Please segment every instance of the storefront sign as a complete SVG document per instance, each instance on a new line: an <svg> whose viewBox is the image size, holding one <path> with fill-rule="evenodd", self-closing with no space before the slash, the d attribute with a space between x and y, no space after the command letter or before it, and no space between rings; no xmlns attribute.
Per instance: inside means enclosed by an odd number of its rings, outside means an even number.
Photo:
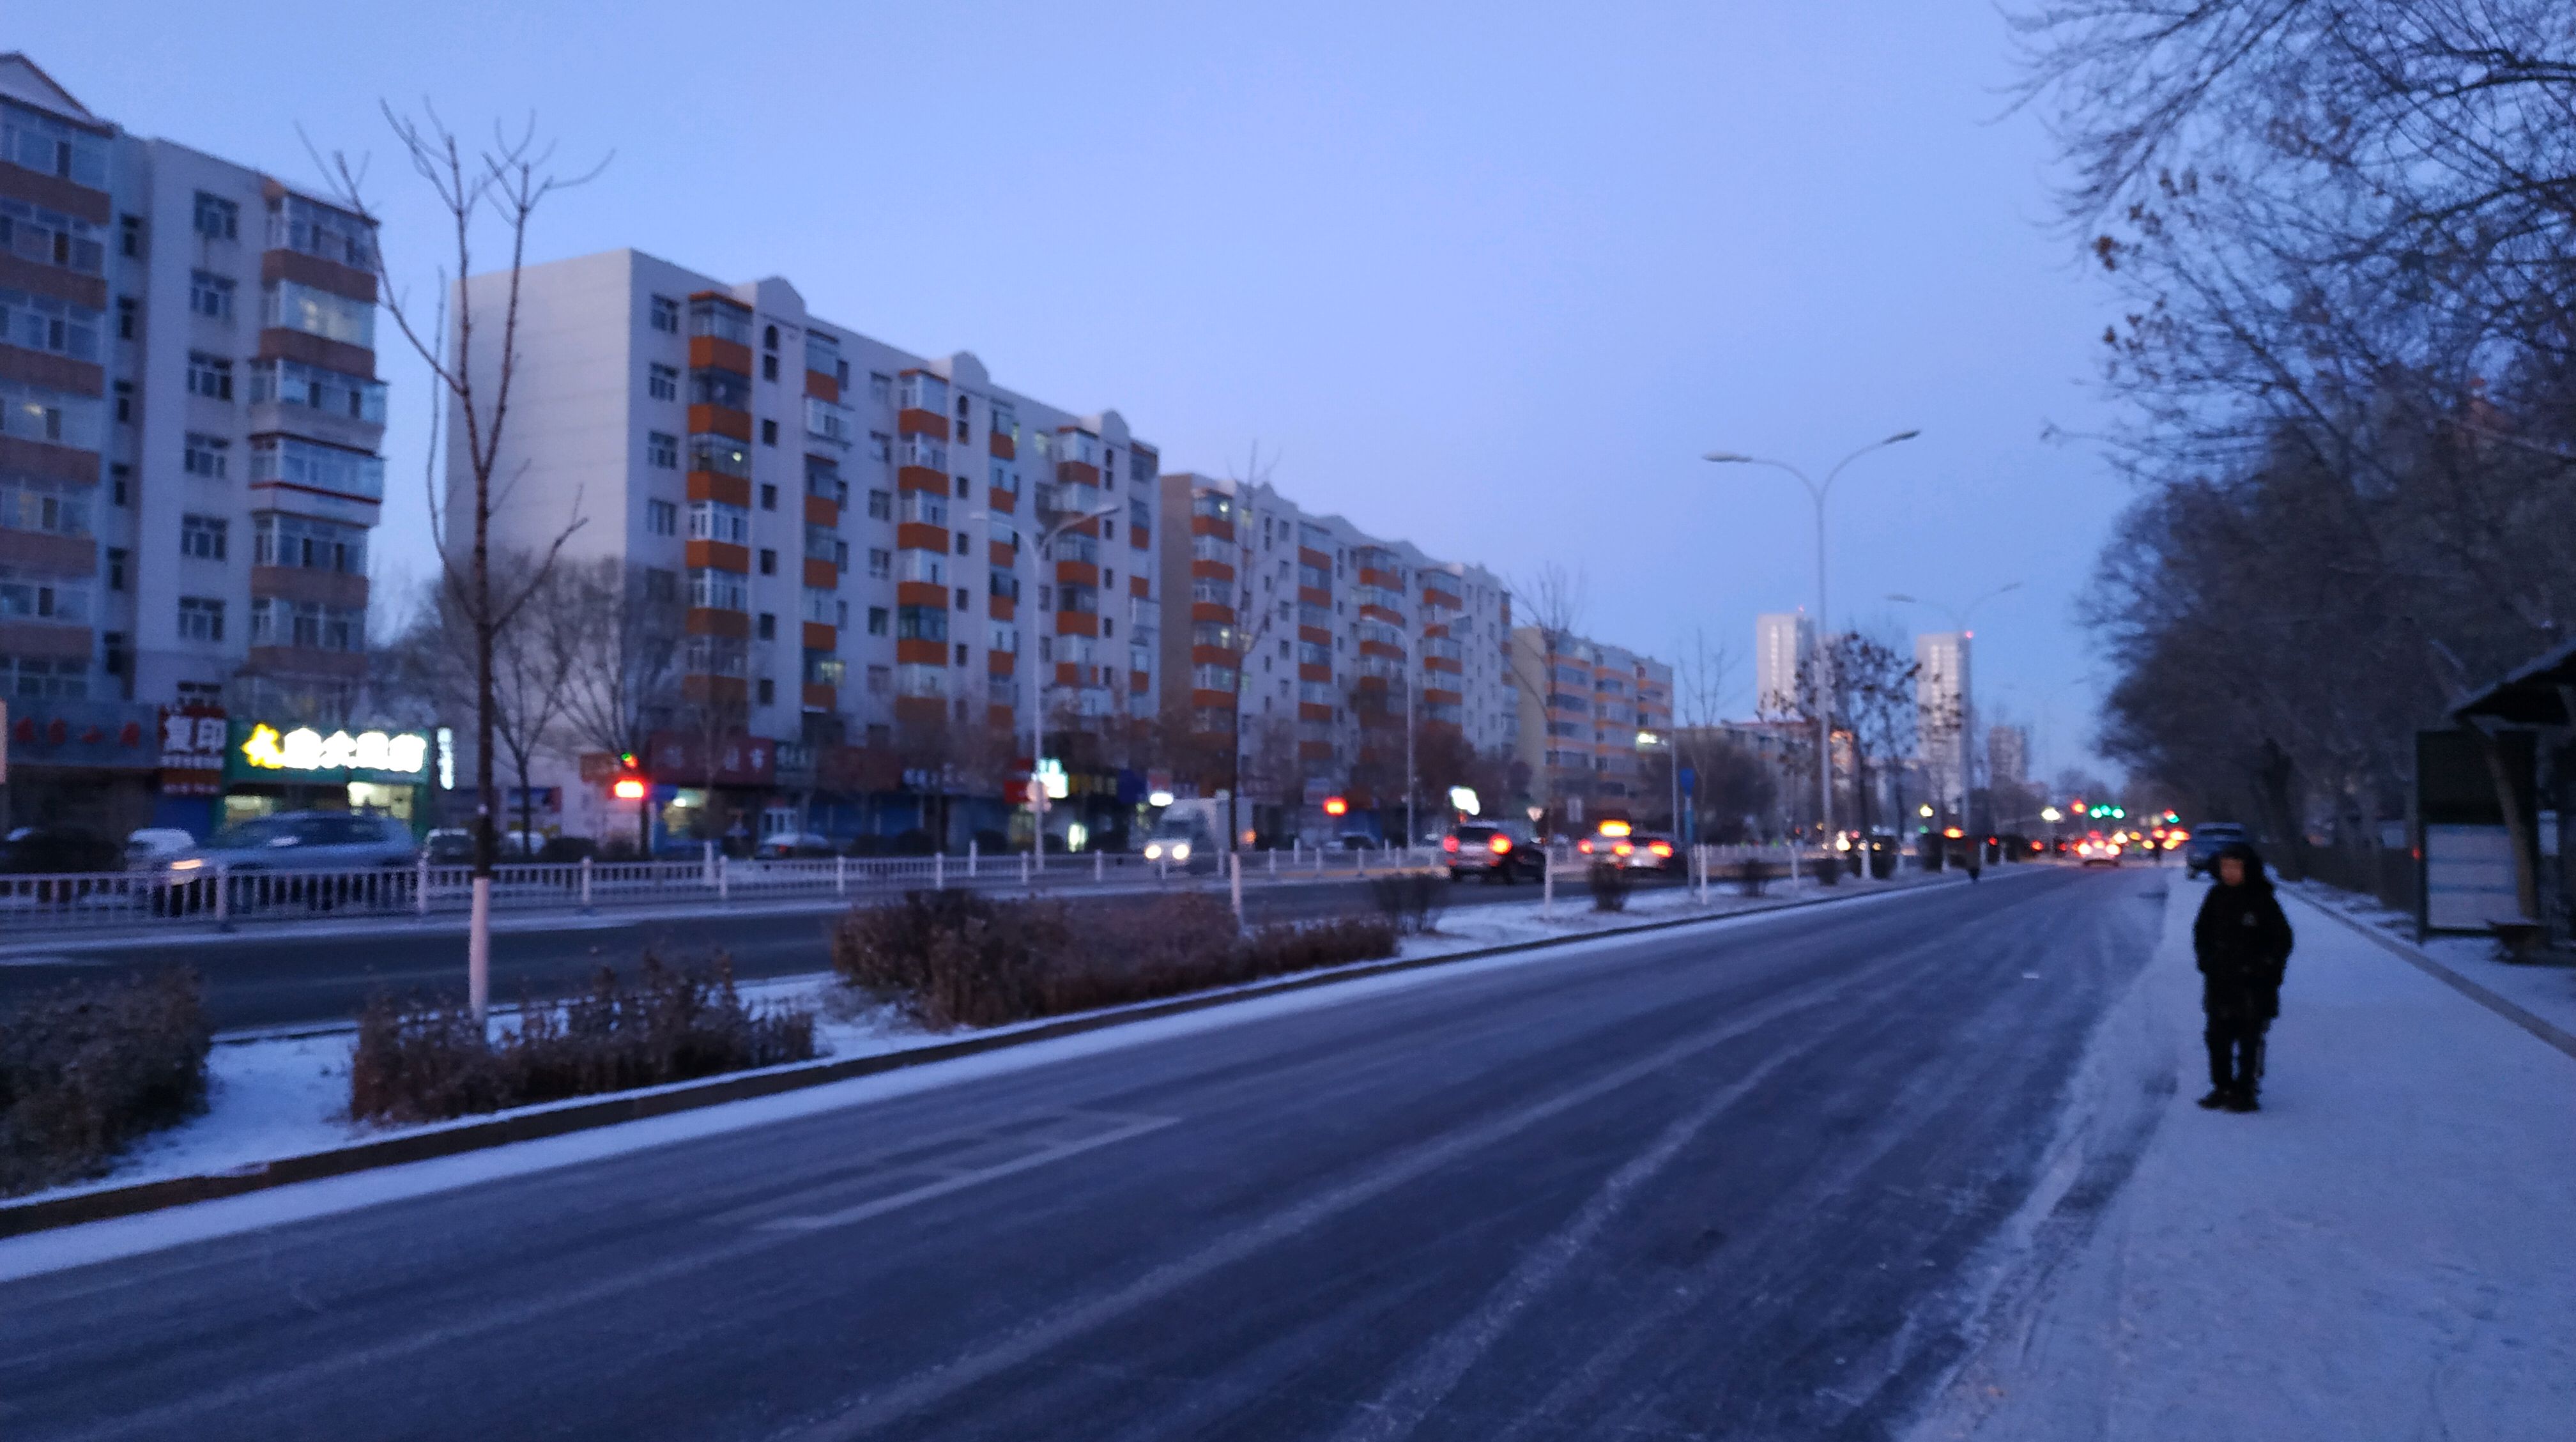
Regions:
<svg viewBox="0 0 2576 1442"><path fill-rule="evenodd" d="M159 714L159 740L160 790L163 795L212 795L220 792L229 733L226 712L218 706L161 707Z"/></svg>
<svg viewBox="0 0 2576 1442"><path fill-rule="evenodd" d="M154 741L155 709L149 705L115 701L60 701L20 699L5 719L7 753L12 764L82 768L150 770L158 763Z"/></svg>
<svg viewBox="0 0 2576 1442"><path fill-rule="evenodd" d="M711 747L705 737L686 733L656 732L647 746L647 769L657 783L681 785L768 785L774 777L774 742L766 738L735 735L714 738Z"/></svg>
<svg viewBox="0 0 2576 1442"><path fill-rule="evenodd" d="M229 780L258 782L335 781L367 781L396 784L418 784L426 780L430 741L424 733L369 730L355 733L339 728L327 734L308 725L284 729L271 723L236 720L230 723L231 738L224 771Z"/></svg>

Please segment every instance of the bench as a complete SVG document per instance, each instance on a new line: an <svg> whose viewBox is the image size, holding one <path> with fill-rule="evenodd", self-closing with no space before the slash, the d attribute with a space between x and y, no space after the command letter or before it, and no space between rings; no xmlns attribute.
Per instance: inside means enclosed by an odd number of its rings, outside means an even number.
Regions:
<svg viewBox="0 0 2576 1442"><path fill-rule="evenodd" d="M2547 946L2549 930L2545 924L2528 918L2511 918L2489 918L2488 925L2502 956L2509 961L2525 961Z"/></svg>

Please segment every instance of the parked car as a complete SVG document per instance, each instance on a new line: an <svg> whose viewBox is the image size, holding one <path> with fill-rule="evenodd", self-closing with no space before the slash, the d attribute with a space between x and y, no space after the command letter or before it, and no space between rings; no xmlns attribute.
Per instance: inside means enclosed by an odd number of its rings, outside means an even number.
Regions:
<svg viewBox="0 0 2576 1442"><path fill-rule="evenodd" d="M2207 822L2189 828L2183 851L2183 858L2188 876L2195 879L2209 872L2214 865L2217 853L2228 845L2250 842L2248 830L2241 824L2221 822Z"/></svg>
<svg viewBox="0 0 2576 1442"><path fill-rule="evenodd" d="M1222 823L1212 804L1181 802L1165 808L1146 837L1141 853L1146 861L1175 863L1192 873L1214 872L1225 843L1218 829Z"/></svg>
<svg viewBox="0 0 2576 1442"><path fill-rule="evenodd" d="M1350 851L1375 850L1379 848L1379 841L1375 836L1364 830L1351 829L1342 831L1337 838L1337 845L1342 849Z"/></svg>
<svg viewBox="0 0 2576 1442"><path fill-rule="evenodd" d="M760 859L776 860L780 859L829 857L836 854L836 846L830 838L816 833L778 833L763 838L755 849L755 856Z"/></svg>
<svg viewBox="0 0 2576 1442"><path fill-rule="evenodd" d="M1545 855L1530 827L1521 821L1467 822L1450 829L1438 840L1453 882L1475 874L1488 881L1509 885L1521 879L1536 881L1543 877L1546 867Z"/></svg>
<svg viewBox="0 0 2576 1442"><path fill-rule="evenodd" d="M1678 874L1687 870L1687 858L1672 838L1665 834L1640 832L1631 834L1630 840L1632 848L1626 862L1632 870L1645 870Z"/></svg>
<svg viewBox="0 0 2576 1442"><path fill-rule="evenodd" d="M109 872L119 869L122 858L120 845L108 837L81 827L62 825L43 825L13 829L0 842L0 872L19 874Z"/></svg>
<svg viewBox="0 0 2576 1442"><path fill-rule="evenodd" d="M165 860L184 853L195 845L195 838L190 832L179 828L142 828L129 834L125 847L125 865L128 870L152 870Z"/></svg>
<svg viewBox="0 0 2576 1442"><path fill-rule="evenodd" d="M406 824L389 816L311 810L260 817L225 828L206 841L165 863L165 872L188 877L219 867L230 873L289 870L355 870L414 865L419 852Z"/></svg>

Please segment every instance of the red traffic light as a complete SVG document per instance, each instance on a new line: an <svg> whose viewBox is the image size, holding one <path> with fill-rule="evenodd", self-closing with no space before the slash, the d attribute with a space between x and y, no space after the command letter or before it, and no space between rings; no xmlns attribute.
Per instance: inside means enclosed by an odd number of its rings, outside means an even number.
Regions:
<svg viewBox="0 0 2576 1442"><path fill-rule="evenodd" d="M1329 796L1322 802L1322 810L1327 816L1339 817L1345 815L1348 809L1347 800L1340 796Z"/></svg>
<svg viewBox="0 0 2576 1442"><path fill-rule="evenodd" d="M649 785L643 778L635 776L620 776L612 783L611 794L617 800L643 800L649 792Z"/></svg>

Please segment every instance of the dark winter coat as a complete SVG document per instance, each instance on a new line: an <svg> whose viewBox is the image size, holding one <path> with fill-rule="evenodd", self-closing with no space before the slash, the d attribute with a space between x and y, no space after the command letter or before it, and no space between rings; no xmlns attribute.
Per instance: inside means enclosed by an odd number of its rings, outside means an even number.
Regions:
<svg viewBox="0 0 2576 1442"><path fill-rule="evenodd" d="M2269 1020L2278 1015L2278 997L2294 936L2258 856L2251 847L2239 844L2223 849L2210 868L2216 874L2216 860L2234 855L2245 863L2245 880L2239 885L2216 884L2210 889L2194 923L2193 936L2197 965L2204 978L2204 1009L2213 1020Z"/></svg>

